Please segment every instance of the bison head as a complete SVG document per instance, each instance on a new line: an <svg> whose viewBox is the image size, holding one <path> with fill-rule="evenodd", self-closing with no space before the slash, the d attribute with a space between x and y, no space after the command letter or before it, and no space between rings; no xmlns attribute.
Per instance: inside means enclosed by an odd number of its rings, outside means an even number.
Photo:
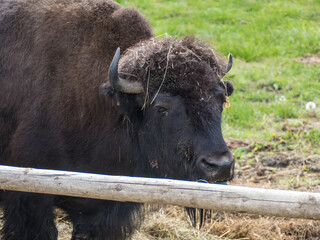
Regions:
<svg viewBox="0 0 320 240"><path fill-rule="evenodd" d="M224 64L217 55L209 47L190 38L186 38L182 40L170 39L152 39L141 43L127 50L120 59L120 49L117 50L109 70L109 85L104 85L107 94L112 97L117 106L119 112L127 117L132 125L135 140L132 148L139 149L136 175L171 178L189 180L201 180L209 182L221 182L229 180L233 177L234 159L224 141L221 130L221 116L226 98L233 93L233 85L227 81L222 81L222 77L229 71L232 65L232 56L229 56L229 64Z"/></svg>

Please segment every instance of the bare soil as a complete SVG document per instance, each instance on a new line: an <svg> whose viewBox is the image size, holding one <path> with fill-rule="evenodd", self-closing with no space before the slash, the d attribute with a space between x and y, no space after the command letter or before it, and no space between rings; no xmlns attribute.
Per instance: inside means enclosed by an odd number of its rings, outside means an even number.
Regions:
<svg viewBox="0 0 320 240"><path fill-rule="evenodd" d="M303 57L296 58L293 60L300 62L311 65L315 65L320 64L320 53L314 54L309 54L311 53L307 54Z"/></svg>

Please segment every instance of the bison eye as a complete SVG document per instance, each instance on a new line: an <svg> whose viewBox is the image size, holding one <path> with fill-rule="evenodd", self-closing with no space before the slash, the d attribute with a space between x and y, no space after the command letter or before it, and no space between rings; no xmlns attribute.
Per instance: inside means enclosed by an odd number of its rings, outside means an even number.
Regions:
<svg viewBox="0 0 320 240"><path fill-rule="evenodd" d="M167 116L168 114L168 109L164 107L159 106L157 109L157 110L160 115Z"/></svg>
<svg viewBox="0 0 320 240"><path fill-rule="evenodd" d="M226 101L226 96L227 95L223 94L222 93L221 98L222 103L225 103Z"/></svg>

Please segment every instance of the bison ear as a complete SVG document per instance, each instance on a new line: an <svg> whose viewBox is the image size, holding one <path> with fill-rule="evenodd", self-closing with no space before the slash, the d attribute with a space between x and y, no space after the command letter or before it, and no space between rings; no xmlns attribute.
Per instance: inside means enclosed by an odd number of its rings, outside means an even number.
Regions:
<svg viewBox="0 0 320 240"><path fill-rule="evenodd" d="M228 57L228 63L226 69L226 73L228 73L232 67L233 63L233 57L231 53L230 53Z"/></svg>
<svg viewBox="0 0 320 240"><path fill-rule="evenodd" d="M226 88L226 96L231 96L234 90L234 88L233 84L229 81L224 81L224 84Z"/></svg>
<svg viewBox="0 0 320 240"><path fill-rule="evenodd" d="M109 84L106 83L104 83L100 85L99 89L99 93L106 96L113 97L115 94L115 89L114 91L113 87L107 85Z"/></svg>
<svg viewBox="0 0 320 240"><path fill-rule="evenodd" d="M125 114L127 114L141 108L138 103L136 97L137 99L137 95L133 94L128 94L120 92L116 90L108 83L102 83L99 89L99 93L102 95L110 97L113 105L116 106L120 113Z"/></svg>

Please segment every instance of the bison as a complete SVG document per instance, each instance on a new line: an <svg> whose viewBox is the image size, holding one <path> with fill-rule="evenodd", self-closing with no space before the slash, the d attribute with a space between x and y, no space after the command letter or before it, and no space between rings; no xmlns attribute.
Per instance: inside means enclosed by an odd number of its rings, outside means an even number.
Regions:
<svg viewBox="0 0 320 240"><path fill-rule="evenodd" d="M209 46L190 37L161 39L155 38L149 25L143 16L133 8L123 7L111 0L0 0L0 164L29 167L78 171L105 174L168 178L197 181L224 182L233 178L234 160L223 139L221 128L221 115L226 98L233 93L232 83L221 79L232 67L232 55L226 64ZM74 227L72 236L73 240L88 239L97 240L129 238L139 224L141 208L139 203L107 201L18 192L4 192L4 223L2 234L4 240L57 240L57 230L54 223L54 208L58 207L66 211Z"/></svg>

